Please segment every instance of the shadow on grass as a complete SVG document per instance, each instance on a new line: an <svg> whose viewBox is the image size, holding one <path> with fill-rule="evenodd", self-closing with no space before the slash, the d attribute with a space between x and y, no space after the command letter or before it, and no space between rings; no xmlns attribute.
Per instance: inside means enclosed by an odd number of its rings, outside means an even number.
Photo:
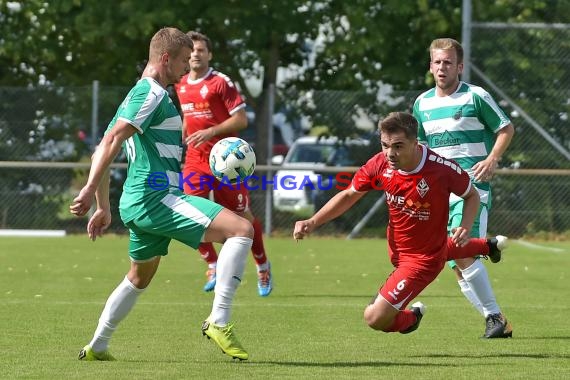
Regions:
<svg viewBox="0 0 570 380"><path fill-rule="evenodd" d="M325 362L283 361L253 361L246 363L249 365L275 365L282 366L305 367L312 367L341 368L345 367L349 368L364 367L428 367L430 366L435 367L459 367L464 365L456 364L424 363L409 362L397 363L393 362L375 361L349 362Z"/></svg>
<svg viewBox="0 0 570 380"><path fill-rule="evenodd" d="M570 340L570 336L547 336L529 337L525 336L523 337L517 337L517 340Z"/></svg>
<svg viewBox="0 0 570 380"><path fill-rule="evenodd" d="M450 358L473 359L478 358L482 359L491 358L517 358L540 359L569 359L570 355L564 354L517 354L511 353L499 354L493 353L495 354L436 354L416 355L411 357L422 358Z"/></svg>
<svg viewBox="0 0 570 380"><path fill-rule="evenodd" d="M324 298L368 298L368 299L374 296L374 290L368 294L306 294L308 293L300 294L293 294L285 295L277 294L270 296L273 298L278 298L282 299L291 298L297 299ZM458 295L428 295L420 294L416 299L425 298L435 298L433 299L442 298L462 298L464 297L460 294Z"/></svg>

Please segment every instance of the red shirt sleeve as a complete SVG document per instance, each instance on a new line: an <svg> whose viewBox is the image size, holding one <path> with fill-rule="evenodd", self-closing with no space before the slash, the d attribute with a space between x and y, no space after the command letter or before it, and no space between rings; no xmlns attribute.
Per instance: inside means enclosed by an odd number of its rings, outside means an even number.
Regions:
<svg viewBox="0 0 570 380"><path fill-rule="evenodd" d="M383 190L382 177L382 173L386 166L386 161L383 153L378 153L365 163L355 174L352 180L352 187L355 191L362 192L366 192L372 190Z"/></svg>
<svg viewBox="0 0 570 380"><path fill-rule="evenodd" d="M462 197L467 194L470 189L471 185L471 181L467 173L454 161L450 160L445 160L450 163L448 166L446 161L445 165L448 169L447 171L449 180L450 192Z"/></svg>
<svg viewBox="0 0 570 380"><path fill-rule="evenodd" d="M245 104L239 92L230 78L225 75L220 74L221 78L225 80L218 81L219 87L218 91L228 113L231 115L241 108L245 107Z"/></svg>

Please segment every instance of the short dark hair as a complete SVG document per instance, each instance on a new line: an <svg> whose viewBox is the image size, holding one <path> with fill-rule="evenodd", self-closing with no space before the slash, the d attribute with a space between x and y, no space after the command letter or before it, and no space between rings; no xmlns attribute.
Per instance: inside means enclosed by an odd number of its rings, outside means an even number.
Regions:
<svg viewBox="0 0 570 380"><path fill-rule="evenodd" d="M379 122L379 128L380 134L385 133L389 134L403 131L407 139L417 139L418 131L418 123L414 116L407 112L391 112L384 119Z"/></svg>
<svg viewBox="0 0 570 380"><path fill-rule="evenodd" d="M209 52L212 52L212 44L210 39L204 34L194 31L190 31L186 33L191 39L193 42L198 41L203 41L206 45L207 48Z"/></svg>

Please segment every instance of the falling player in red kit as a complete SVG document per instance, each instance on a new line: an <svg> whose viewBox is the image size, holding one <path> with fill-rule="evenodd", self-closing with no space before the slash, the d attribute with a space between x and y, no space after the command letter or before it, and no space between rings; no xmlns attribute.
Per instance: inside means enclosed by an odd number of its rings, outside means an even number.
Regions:
<svg viewBox="0 0 570 380"><path fill-rule="evenodd" d="M234 84L229 77L209 67L209 63L212 58L212 45L210 39L202 33L191 31L187 33L195 43L190 60L190 73L182 78L175 88L184 115L183 126L183 138L188 147L183 170L184 178L184 193L208 198L210 191L213 191L214 201L244 217L252 223L254 230L252 253L257 266L258 282L258 291L260 296L268 296L272 290L271 268L265 252L262 233L263 228L260 222L252 213L249 207L250 198L246 186L219 186L220 182L213 178L209 166L209 154L214 144L225 137L236 136L237 132L247 127L246 106ZM200 254L208 264L207 280L203 290L210 291L214 289L216 282L216 265L218 256L212 243L202 243L199 247Z"/></svg>
<svg viewBox="0 0 570 380"><path fill-rule="evenodd" d="M389 256L395 269L364 311L364 319L371 328L388 332L408 333L417 329L426 309L422 302L415 302L407 311L405 306L411 301L438 276L448 259L469 257L479 251L497 261L506 245L506 239L503 235L492 239L470 239L470 230L479 206L479 195L471 183L469 176L455 162L445 159L417 142L418 123L410 113L395 112L388 115L379 125L382 150L359 169L353 178L351 187L338 193L310 219L296 222L293 235L294 239L302 239L317 227L343 214L370 190L385 190L389 214L387 234ZM452 236L448 238L447 225L449 197L452 192L464 199L463 219L461 225L455 229Z"/></svg>

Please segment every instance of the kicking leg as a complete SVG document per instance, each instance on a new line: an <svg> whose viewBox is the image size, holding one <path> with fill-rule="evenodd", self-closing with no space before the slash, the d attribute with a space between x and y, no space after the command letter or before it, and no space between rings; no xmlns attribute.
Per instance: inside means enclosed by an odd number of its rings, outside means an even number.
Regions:
<svg viewBox="0 0 570 380"><path fill-rule="evenodd" d="M202 326L202 333L214 341L227 355L243 360L248 359L248 354L241 345L233 331L233 324L229 323L234 295L241 281L248 253L252 246L253 229L250 223L227 209L223 209L212 222L206 231L204 240L211 241L224 242L218 258L216 286L214 290L215 294L212 310L210 315L204 322Z"/></svg>

